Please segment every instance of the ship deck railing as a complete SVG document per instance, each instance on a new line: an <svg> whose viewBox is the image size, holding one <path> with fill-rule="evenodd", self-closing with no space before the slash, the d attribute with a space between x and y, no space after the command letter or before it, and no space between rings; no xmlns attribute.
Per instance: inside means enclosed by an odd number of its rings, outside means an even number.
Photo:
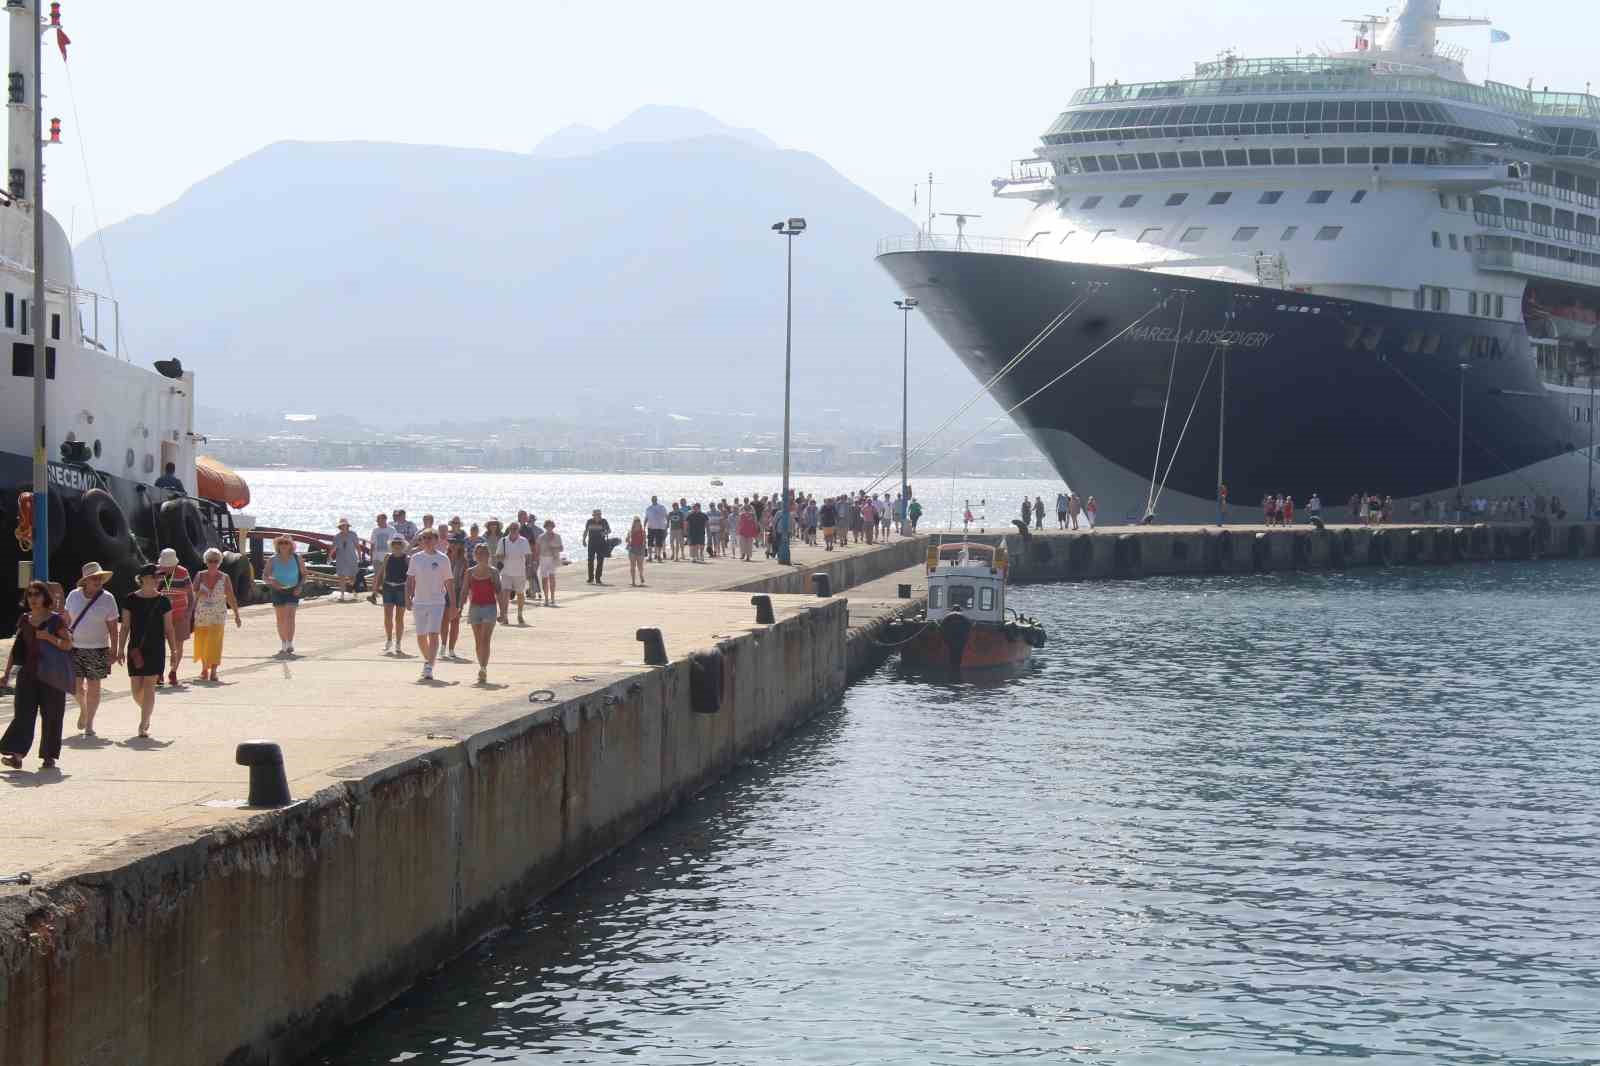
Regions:
<svg viewBox="0 0 1600 1066"><path fill-rule="evenodd" d="M894 236L881 239L877 246L877 255L899 252L938 251L998 254L1051 258L1043 247L1030 239L983 236L932 235L920 233L912 236Z"/></svg>
<svg viewBox="0 0 1600 1066"><path fill-rule="evenodd" d="M46 294L58 297L64 297L77 316L80 338L85 345L120 358L126 357L122 349L120 326L120 304L116 298L77 286L66 286L46 280ZM11 269L29 278L33 276L33 266L8 256L0 256L0 269Z"/></svg>

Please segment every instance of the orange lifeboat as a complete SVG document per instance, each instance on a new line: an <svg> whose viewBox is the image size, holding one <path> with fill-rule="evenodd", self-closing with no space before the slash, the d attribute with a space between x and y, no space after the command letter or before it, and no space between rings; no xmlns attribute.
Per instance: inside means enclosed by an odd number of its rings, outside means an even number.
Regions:
<svg viewBox="0 0 1600 1066"><path fill-rule="evenodd" d="M197 494L200 498L219 502L237 510L247 507L250 501L250 493L246 482L235 472L223 463L206 456L196 456L196 476Z"/></svg>

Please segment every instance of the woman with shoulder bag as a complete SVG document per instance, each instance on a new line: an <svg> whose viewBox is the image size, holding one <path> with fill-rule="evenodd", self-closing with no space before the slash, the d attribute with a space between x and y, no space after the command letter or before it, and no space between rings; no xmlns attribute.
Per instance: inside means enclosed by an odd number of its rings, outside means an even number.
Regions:
<svg viewBox="0 0 1600 1066"><path fill-rule="evenodd" d="M32 749L36 718L44 719L39 749L43 769L55 768L60 754L66 694L75 688L75 673L71 662L72 636L68 622L52 608L52 594L45 582L32 581L25 591L26 611L18 620L17 633L0 684L9 683L14 667L18 672L12 722L0 739L0 763L19 770L24 756Z"/></svg>
<svg viewBox="0 0 1600 1066"><path fill-rule="evenodd" d="M171 616L171 601L158 590L158 575L156 564L146 564L137 571L138 589L124 602L122 634L132 694L141 711L138 737L148 737L158 683L163 673L166 651L170 646L176 656L176 637Z"/></svg>

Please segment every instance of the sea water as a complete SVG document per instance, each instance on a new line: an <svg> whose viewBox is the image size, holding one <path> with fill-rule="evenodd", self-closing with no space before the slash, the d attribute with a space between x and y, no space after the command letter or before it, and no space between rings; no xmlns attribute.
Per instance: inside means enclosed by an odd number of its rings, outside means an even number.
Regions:
<svg viewBox="0 0 1600 1066"><path fill-rule="evenodd" d="M649 1062L655 1064L1283 1063L1299 1056L1368 1063L1581 1063L1600 1059L1600 698L1596 692L1600 562L1542 562L1449 568L1039 586L1013 590L1013 605L1047 623L1051 640L1025 674L996 684L941 684L902 675L890 662L798 733L537 905L497 936L312 1057L323 1065Z"/></svg>

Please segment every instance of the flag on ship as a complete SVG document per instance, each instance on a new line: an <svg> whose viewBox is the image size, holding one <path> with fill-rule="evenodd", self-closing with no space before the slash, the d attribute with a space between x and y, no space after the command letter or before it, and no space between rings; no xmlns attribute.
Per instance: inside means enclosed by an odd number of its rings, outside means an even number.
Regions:
<svg viewBox="0 0 1600 1066"><path fill-rule="evenodd" d="M1490 36L1490 43L1503 43L1509 41L1511 38L1509 33L1496 29L1492 29Z"/></svg>

